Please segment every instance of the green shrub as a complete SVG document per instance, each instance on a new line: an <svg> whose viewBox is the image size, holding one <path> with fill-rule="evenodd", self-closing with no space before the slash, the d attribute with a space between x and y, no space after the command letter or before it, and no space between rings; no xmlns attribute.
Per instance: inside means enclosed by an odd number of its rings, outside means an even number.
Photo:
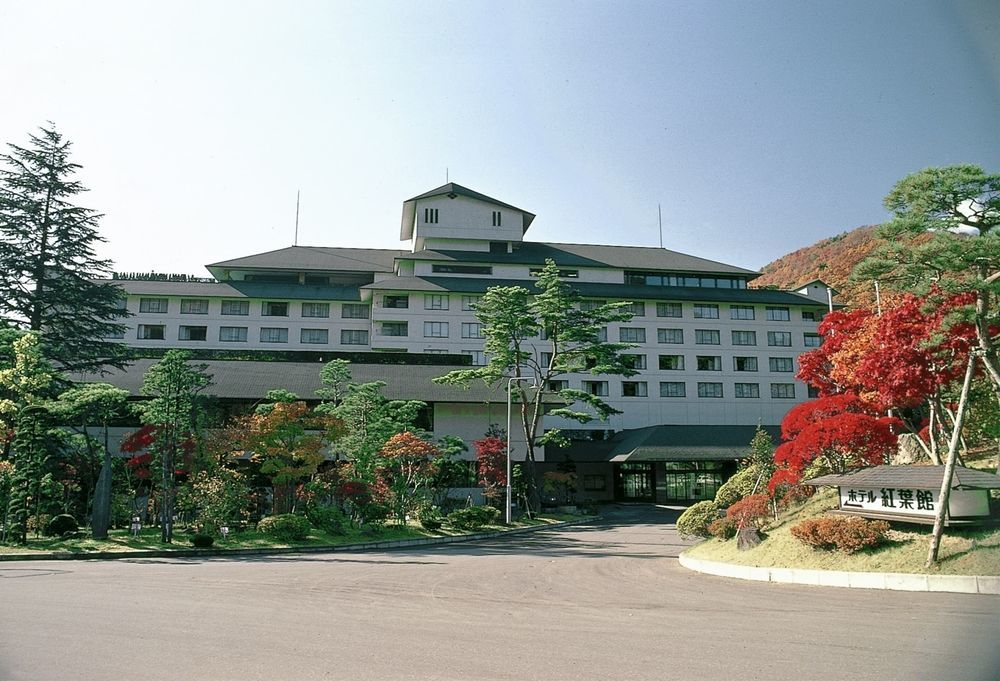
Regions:
<svg viewBox="0 0 1000 681"><path fill-rule="evenodd" d="M213 546L214 542L214 537L206 534L196 534L191 537L191 544L197 548L209 548Z"/></svg>
<svg viewBox="0 0 1000 681"><path fill-rule="evenodd" d="M270 537L283 541L303 540L308 536L310 525L309 520L305 517L293 514L281 514L264 518L257 525L258 531Z"/></svg>
<svg viewBox="0 0 1000 681"><path fill-rule="evenodd" d="M752 494L760 473L760 467L751 465L740 470L716 490L715 503L719 509L725 509L743 498ZM765 479L760 484L757 491L763 491L766 487L767 480Z"/></svg>
<svg viewBox="0 0 1000 681"><path fill-rule="evenodd" d="M727 540L732 538L736 535L737 529L735 522L730 518L726 517L724 518L718 518L710 523L707 528L707 532L713 537L723 540Z"/></svg>
<svg viewBox="0 0 1000 681"><path fill-rule="evenodd" d="M342 534L347 519L343 513L338 507L330 505L323 506L317 505L310 505L306 510L306 516L313 527L315 527L329 534Z"/></svg>
<svg viewBox="0 0 1000 681"><path fill-rule="evenodd" d="M754 494L741 499L729 507L726 512L726 517L732 521L736 527L750 527L761 528L771 516L770 499L767 494Z"/></svg>
<svg viewBox="0 0 1000 681"><path fill-rule="evenodd" d="M682 513L679 517L676 524L678 532L684 537L700 537L705 538L709 537L708 526L719 517L719 507L712 501L705 500L695 503Z"/></svg>
<svg viewBox="0 0 1000 681"><path fill-rule="evenodd" d="M500 516L500 511L492 506L477 506L455 510L447 516L447 520L450 525L456 529L465 530L477 529L487 525L496 524Z"/></svg>
<svg viewBox="0 0 1000 681"><path fill-rule="evenodd" d="M386 504L378 502L368 502L360 506L357 511L357 515L361 523L378 527L384 526L391 513L391 508Z"/></svg>
<svg viewBox="0 0 1000 681"><path fill-rule="evenodd" d="M444 522L444 517L436 507L429 507L422 510L419 515L419 521L421 525L425 530L434 531L439 530L442 526Z"/></svg>
<svg viewBox="0 0 1000 681"><path fill-rule="evenodd" d="M45 533L48 536L56 536L60 537L67 533L77 532L79 528L77 521L72 515L66 514L62 514L54 517L46 524Z"/></svg>
<svg viewBox="0 0 1000 681"><path fill-rule="evenodd" d="M837 549L845 553L850 554L864 548L874 547L884 542L890 527L886 521L872 520L856 517L833 516L829 517L806 519L791 528L791 534L804 543L815 548L827 550Z"/></svg>
<svg viewBox="0 0 1000 681"><path fill-rule="evenodd" d="M39 514L37 515L32 515L27 518L26 528L28 534L47 534L47 527L53 517L49 514Z"/></svg>

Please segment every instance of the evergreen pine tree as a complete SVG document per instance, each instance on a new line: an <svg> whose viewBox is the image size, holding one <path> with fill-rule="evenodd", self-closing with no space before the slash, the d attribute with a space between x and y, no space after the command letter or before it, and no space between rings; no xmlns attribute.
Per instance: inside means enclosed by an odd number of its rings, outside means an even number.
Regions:
<svg viewBox="0 0 1000 681"><path fill-rule="evenodd" d="M97 233L99 213L73 204L75 197L87 189L72 177L80 167L69 160L70 144L52 127L43 127L26 148L9 143L10 154L0 154L0 318L23 328L42 332L45 357L67 370L92 370L105 365L122 366L127 356L127 347L105 339L125 329L118 321L126 314L122 308L123 294L120 288L105 281L111 273L110 261L97 258L94 248L103 240Z"/></svg>

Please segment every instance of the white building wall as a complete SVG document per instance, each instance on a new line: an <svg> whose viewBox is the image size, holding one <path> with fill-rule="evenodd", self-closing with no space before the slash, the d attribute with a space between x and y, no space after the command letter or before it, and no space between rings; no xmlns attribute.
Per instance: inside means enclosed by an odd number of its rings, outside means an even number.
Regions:
<svg viewBox="0 0 1000 681"><path fill-rule="evenodd" d="M523 234L523 218L521 212L462 196L451 199L444 195L418 200L415 205L416 209L415 237L418 243L422 240L427 240L427 247L430 247L430 239L463 239L490 241L521 241ZM425 209L437 209L438 222L431 224L425 222ZM501 213L501 226L497 227L492 226L492 214L495 210ZM440 242L435 241L435 248L441 248Z"/></svg>

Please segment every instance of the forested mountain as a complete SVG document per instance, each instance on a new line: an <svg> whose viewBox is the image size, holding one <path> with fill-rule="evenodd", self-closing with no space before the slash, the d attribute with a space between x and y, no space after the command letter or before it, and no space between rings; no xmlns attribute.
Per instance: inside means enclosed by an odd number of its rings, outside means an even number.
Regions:
<svg viewBox="0 0 1000 681"><path fill-rule="evenodd" d="M762 276L750 283L752 287L776 287L784 289L793 289L816 279L821 279L839 292L836 302L851 305L872 303L874 297L873 285L849 282L850 275L856 264L868 256L875 248L878 242L875 236L876 225L868 225L822 240L811 246L799 249L762 267Z"/></svg>

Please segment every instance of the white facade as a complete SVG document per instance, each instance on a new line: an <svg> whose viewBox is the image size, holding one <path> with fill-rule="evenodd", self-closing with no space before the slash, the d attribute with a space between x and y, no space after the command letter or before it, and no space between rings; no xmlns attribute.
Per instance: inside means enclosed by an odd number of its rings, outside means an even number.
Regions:
<svg viewBox="0 0 1000 681"><path fill-rule="evenodd" d="M561 377L571 387L598 392L622 414L584 426L551 421L546 425L577 429L620 430L656 425L750 425L779 423L788 409L807 398L807 386L795 378L798 355L819 343L816 329L827 302L790 292L748 290L745 283L757 273L660 249L523 242L523 234L535 216L452 184L405 202L402 231L411 248L398 251L365 251L373 266L339 264L346 249L287 249L290 265L280 267L283 250L211 265L211 271L231 279L213 282L119 281L128 294L129 328L122 341L132 346L335 352L369 351L468 355L474 364L483 362L481 329L471 306L488 285L516 283L532 288L532 274L550 254L586 300L635 300L637 315L629 322L608 327L608 339L635 343L639 374L629 377L574 374ZM457 434L469 440L481 437L486 424L502 420L477 408L442 404L435 415L435 430ZM537 341L536 352L546 352L545 341ZM267 265L255 268L255 258Z"/></svg>

